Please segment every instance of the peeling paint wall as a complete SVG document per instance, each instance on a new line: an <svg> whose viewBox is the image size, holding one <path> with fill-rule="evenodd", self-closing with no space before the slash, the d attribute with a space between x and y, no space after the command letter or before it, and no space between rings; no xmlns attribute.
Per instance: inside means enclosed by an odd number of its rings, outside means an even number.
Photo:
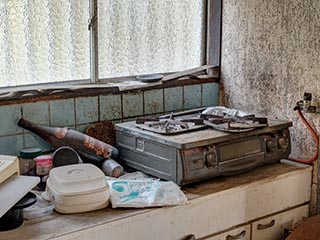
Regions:
<svg viewBox="0 0 320 240"><path fill-rule="evenodd" d="M238 108L267 116L293 120L291 131L293 146L292 157L307 158L312 156L314 149L313 141L309 133L298 118L293 109L297 101L302 99L304 92L311 92L313 96L313 105L319 105L320 89L320 0L243 0L239 1L233 0L223 0L223 7L222 66L221 102L229 107ZM306 114L307 119L319 132L320 115Z"/></svg>

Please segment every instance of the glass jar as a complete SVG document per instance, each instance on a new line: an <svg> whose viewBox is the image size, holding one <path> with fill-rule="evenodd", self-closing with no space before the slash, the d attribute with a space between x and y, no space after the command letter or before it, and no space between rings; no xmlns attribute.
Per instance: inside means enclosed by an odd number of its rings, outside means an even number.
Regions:
<svg viewBox="0 0 320 240"><path fill-rule="evenodd" d="M21 175L34 176L35 174L36 165L34 159L42 154L42 150L39 148L26 148L20 150L19 164L20 168L20 173Z"/></svg>

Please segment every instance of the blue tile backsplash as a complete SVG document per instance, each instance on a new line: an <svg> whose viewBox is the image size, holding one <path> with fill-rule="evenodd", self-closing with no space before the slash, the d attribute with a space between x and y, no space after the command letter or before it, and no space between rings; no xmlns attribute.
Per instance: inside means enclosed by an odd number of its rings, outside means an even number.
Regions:
<svg viewBox="0 0 320 240"><path fill-rule="evenodd" d="M99 118L98 101L98 97L80 97L75 99L76 107L76 124L82 124L94 122L97 122Z"/></svg>
<svg viewBox="0 0 320 240"><path fill-rule="evenodd" d="M158 90L153 90L145 91L144 94L144 103L145 115L153 114L163 112L163 89L156 89Z"/></svg>
<svg viewBox="0 0 320 240"><path fill-rule="evenodd" d="M24 135L24 148L35 148L33 147L41 148L43 152L50 151L51 149L50 145L41 138L35 134L31 133L27 133L25 134Z"/></svg>
<svg viewBox="0 0 320 240"><path fill-rule="evenodd" d="M0 137L0 146L1 150L0 154L7 155L14 155L18 156L20 151L20 149L24 148L23 137L24 135L22 134L18 134L20 135L14 135L10 136Z"/></svg>
<svg viewBox="0 0 320 240"><path fill-rule="evenodd" d="M203 106L211 106L218 105L219 93L219 84L215 83L200 84L174 87L169 88L139 91L133 92L85 97L70 98L61 100L53 100L43 101L21 104L16 104L0 106L0 114L1 118L0 125L0 154L15 155L19 155L20 149L30 147L39 147L45 152L51 150L50 145L36 135L22 128L17 125L18 120L22 117L33 122L38 124L56 127L61 127L66 126L84 132L87 127L91 124L99 121L110 120L117 122L133 120L139 116L158 116L165 113L179 111L186 109L195 108Z"/></svg>
<svg viewBox="0 0 320 240"><path fill-rule="evenodd" d="M206 107L207 106L213 106L218 104L219 100L219 84L217 83L205 83L207 84L202 84L202 106Z"/></svg>
<svg viewBox="0 0 320 240"><path fill-rule="evenodd" d="M21 105L9 105L7 106L1 106L0 109L0 115L1 119L0 124L0 136L3 136L13 134L17 134L22 133L22 128L20 128L17 124L22 115L21 114Z"/></svg>
<svg viewBox="0 0 320 240"><path fill-rule="evenodd" d="M123 94L123 98L122 102L123 108L123 116L124 118L131 117L140 116L144 114L143 107L143 96L142 92L133 93L129 93Z"/></svg>
<svg viewBox="0 0 320 240"><path fill-rule="evenodd" d="M175 87L171 88L165 88L164 91L164 100L165 112L177 111L183 109L183 87Z"/></svg>
<svg viewBox="0 0 320 240"><path fill-rule="evenodd" d="M121 95L119 94L115 95L101 95L100 98L100 121L107 120L119 119L122 118L122 112Z"/></svg>
<svg viewBox="0 0 320 240"><path fill-rule="evenodd" d="M50 101L50 114L51 126L55 126L59 127L66 126L75 126L75 100L73 99L64 99L62 100L56 100Z"/></svg>
<svg viewBox="0 0 320 240"><path fill-rule="evenodd" d="M201 107L201 85L187 85L189 86L184 86L184 109L188 109L197 108Z"/></svg>
<svg viewBox="0 0 320 240"><path fill-rule="evenodd" d="M48 102L44 101L40 101L38 102L22 104L22 113L24 118L30 121L35 122L42 125L49 125L49 107Z"/></svg>

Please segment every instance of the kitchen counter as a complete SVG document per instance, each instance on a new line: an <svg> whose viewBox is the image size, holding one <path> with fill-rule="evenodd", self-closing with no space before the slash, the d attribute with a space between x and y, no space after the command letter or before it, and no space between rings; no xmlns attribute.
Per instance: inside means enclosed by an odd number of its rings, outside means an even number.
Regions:
<svg viewBox="0 0 320 240"><path fill-rule="evenodd" d="M14 230L0 233L0 240L27 239L102 239L103 235L107 239L150 239L149 235L154 239L181 239L188 234L192 233L199 237L217 233L241 224L278 212L308 203L310 199L311 177L312 167L287 161L283 161L280 163L265 165L240 175L229 177L220 177L182 187L189 200L187 204L179 206L156 208L134 209L112 209L111 205L105 209L88 213L64 215L54 212L52 215L31 220L26 220L23 226ZM224 213L231 211L224 219Z"/></svg>

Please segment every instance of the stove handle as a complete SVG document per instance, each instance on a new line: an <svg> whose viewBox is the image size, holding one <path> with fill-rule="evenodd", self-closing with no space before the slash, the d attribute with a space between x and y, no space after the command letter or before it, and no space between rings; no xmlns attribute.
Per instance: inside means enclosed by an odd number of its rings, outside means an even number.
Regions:
<svg viewBox="0 0 320 240"><path fill-rule="evenodd" d="M259 165L263 162L264 157L264 153L262 151L261 153L253 154L253 155L241 158L240 157L236 163L235 161L233 165L227 165L225 164L229 162L220 162L219 165L219 170L220 172L227 171L242 171L251 169ZM242 160L247 160L245 161L240 161Z"/></svg>

